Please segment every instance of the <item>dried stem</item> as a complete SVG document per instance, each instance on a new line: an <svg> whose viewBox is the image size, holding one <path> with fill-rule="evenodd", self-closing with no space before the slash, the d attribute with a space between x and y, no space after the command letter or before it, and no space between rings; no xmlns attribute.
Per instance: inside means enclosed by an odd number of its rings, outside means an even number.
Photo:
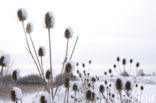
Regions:
<svg viewBox="0 0 156 103"><path fill-rule="evenodd" d="M0 78L2 76L3 79L3 68L5 67L2 66L0 74Z"/></svg>

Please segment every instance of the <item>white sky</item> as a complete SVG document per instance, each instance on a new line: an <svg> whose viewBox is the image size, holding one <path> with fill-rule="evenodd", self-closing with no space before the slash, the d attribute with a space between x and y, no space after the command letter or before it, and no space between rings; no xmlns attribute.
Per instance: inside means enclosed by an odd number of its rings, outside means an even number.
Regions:
<svg viewBox="0 0 156 103"><path fill-rule="evenodd" d="M55 23L55 27L52 31L53 49L53 58L55 63L61 63L63 59L65 50L65 45L66 41L63 36L65 28L69 26L73 28L74 33L74 37L70 43L73 43L77 35L81 36L80 37L76 51L74 55L74 60L82 62L86 62L91 58L95 64L114 64L117 56L128 59L132 58L136 61L140 61L143 68L147 68L156 69L156 0L2 0L0 3L0 49L5 52L9 52L12 56L15 64L26 64L31 62L31 59L24 47L25 43L24 35L22 29L21 23L17 21L16 12L18 8L25 8L28 12L28 19L26 22L34 22L34 31L32 36L37 46L44 45L44 46L48 44L47 34L47 30L43 26L43 19L44 15L47 11L51 11L54 13L56 21ZM73 47L73 44L69 45Z"/></svg>

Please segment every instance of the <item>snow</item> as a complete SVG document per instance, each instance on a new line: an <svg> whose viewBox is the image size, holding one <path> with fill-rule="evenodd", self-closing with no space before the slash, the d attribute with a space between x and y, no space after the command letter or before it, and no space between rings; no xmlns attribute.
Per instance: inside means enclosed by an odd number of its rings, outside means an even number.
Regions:
<svg viewBox="0 0 156 103"><path fill-rule="evenodd" d="M21 89L17 87L13 87L13 89L11 90L15 91L16 98L19 100L22 98L22 93Z"/></svg>

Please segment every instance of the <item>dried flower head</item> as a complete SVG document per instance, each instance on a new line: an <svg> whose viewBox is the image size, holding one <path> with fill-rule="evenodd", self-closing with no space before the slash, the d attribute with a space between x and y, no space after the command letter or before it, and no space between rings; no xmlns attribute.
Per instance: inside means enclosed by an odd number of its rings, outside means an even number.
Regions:
<svg viewBox="0 0 156 103"><path fill-rule="evenodd" d="M142 86L141 85L140 90L144 90L144 87Z"/></svg>
<svg viewBox="0 0 156 103"><path fill-rule="evenodd" d="M120 91L121 89L122 91L123 85L122 80L118 78L116 81L116 89Z"/></svg>
<svg viewBox="0 0 156 103"><path fill-rule="evenodd" d="M29 22L26 27L26 32L29 34L33 32L33 23Z"/></svg>
<svg viewBox="0 0 156 103"><path fill-rule="evenodd" d="M74 62L70 61L66 64L65 69L66 74L67 73L71 73L73 71L75 67Z"/></svg>
<svg viewBox="0 0 156 103"><path fill-rule="evenodd" d="M111 74L112 73L112 69L109 69L109 73Z"/></svg>
<svg viewBox="0 0 156 103"><path fill-rule="evenodd" d="M120 61L120 57L117 57L116 61L117 59L118 63Z"/></svg>
<svg viewBox="0 0 156 103"><path fill-rule="evenodd" d="M77 91L78 89L77 84L75 82L73 85L73 89L72 87L73 91Z"/></svg>
<svg viewBox="0 0 156 103"><path fill-rule="evenodd" d="M19 80L20 73L19 69L15 70L14 70L12 74L12 78L14 82L15 81L16 82L18 78Z"/></svg>
<svg viewBox="0 0 156 103"><path fill-rule="evenodd" d="M65 35L64 35L66 39L72 38L73 34L73 31L71 27L67 27L69 28L66 28L65 33Z"/></svg>
<svg viewBox="0 0 156 103"><path fill-rule="evenodd" d="M11 99L14 103L16 101L16 97L15 92L13 89L10 94L11 95Z"/></svg>
<svg viewBox="0 0 156 103"><path fill-rule="evenodd" d="M140 63L138 61L136 64L137 69L140 65Z"/></svg>
<svg viewBox="0 0 156 103"><path fill-rule="evenodd" d="M125 86L125 90L130 91L132 89L131 86L131 82L130 81L126 81Z"/></svg>
<svg viewBox="0 0 156 103"><path fill-rule="evenodd" d="M89 64L93 63L91 62L93 61L89 60Z"/></svg>
<svg viewBox="0 0 156 103"><path fill-rule="evenodd" d="M125 65L126 65L126 59L123 59L122 64Z"/></svg>
<svg viewBox="0 0 156 103"><path fill-rule="evenodd" d="M17 14L19 21L23 21L22 22L26 20L27 18L27 11L25 9L21 8L19 10L18 8Z"/></svg>
<svg viewBox="0 0 156 103"><path fill-rule="evenodd" d="M103 85L100 85L99 88L100 93L104 93L105 90Z"/></svg>
<svg viewBox="0 0 156 103"><path fill-rule="evenodd" d="M22 97L22 93L21 89L17 87L13 87L13 90L12 88L10 95L11 93L11 97L12 101L20 100Z"/></svg>
<svg viewBox="0 0 156 103"><path fill-rule="evenodd" d="M54 14L51 12L47 12L45 15L45 25L47 29L53 28L55 23L55 21Z"/></svg>
<svg viewBox="0 0 156 103"><path fill-rule="evenodd" d="M3 54L0 58L0 66L6 67L10 65L11 60L9 59L11 59L9 54Z"/></svg>
<svg viewBox="0 0 156 103"><path fill-rule="evenodd" d="M51 74L50 70L47 70L46 73L45 77L46 75L46 79L50 80L49 79L51 78Z"/></svg>
<svg viewBox="0 0 156 103"><path fill-rule="evenodd" d="M79 63L76 63L76 66L79 66Z"/></svg>
<svg viewBox="0 0 156 103"><path fill-rule="evenodd" d="M87 90L86 93L86 98L87 100L91 100L92 91L91 90Z"/></svg>
<svg viewBox="0 0 156 103"><path fill-rule="evenodd" d="M82 67L85 68L85 63L82 63Z"/></svg>
<svg viewBox="0 0 156 103"><path fill-rule="evenodd" d="M133 63L133 59L130 59L130 63Z"/></svg>
<svg viewBox="0 0 156 103"><path fill-rule="evenodd" d="M69 88L69 83L70 79L69 78L65 78L64 85L66 88Z"/></svg>
<svg viewBox="0 0 156 103"><path fill-rule="evenodd" d="M116 65L114 63L113 67L116 68Z"/></svg>
<svg viewBox="0 0 156 103"><path fill-rule="evenodd" d="M45 96L42 95L40 98L40 103L47 103L46 98L45 100Z"/></svg>
<svg viewBox="0 0 156 103"><path fill-rule="evenodd" d="M38 50L38 55L42 57L43 56L45 56L46 52L46 51L45 47L41 46L40 46Z"/></svg>

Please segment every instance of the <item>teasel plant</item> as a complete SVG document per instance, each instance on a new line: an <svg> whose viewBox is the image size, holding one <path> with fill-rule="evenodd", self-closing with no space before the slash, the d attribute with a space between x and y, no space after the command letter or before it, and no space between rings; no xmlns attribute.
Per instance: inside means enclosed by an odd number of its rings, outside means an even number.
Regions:
<svg viewBox="0 0 156 103"><path fill-rule="evenodd" d="M74 103L76 103L76 93L78 90L78 85L75 83L74 82L72 89L74 92Z"/></svg>
<svg viewBox="0 0 156 103"><path fill-rule="evenodd" d="M12 79L14 82L16 86L17 84L17 80L19 79L20 75L20 71L21 70L17 69L13 71L12 74Z"/></svg>
<svg viewBox="0 0 156 103"><path fill-rule="evenodd" d="M37 51L35 45L35 44L31 36L31 35L33 31L33 24L31 22L27 23L26 28L25 26L25 22L28 17L27 15L28 15L26 10L22 8L20 8L19 10L18 8L17 15L18 19L22 24L23 30L25 35L26 45L27 45L26 49L31 56L41 78L44 79L45 90L49 92L51 92L52 98L53 100L56 95L58 89L58 85L56 88L54 93L53 80L53 72L52 51L51 34L51 29L53 29L54 28L55 20L54 14L51 12L47 12L44 17L45 28L48 30L48 36L49 52L49 60L50 71L51 75L50 76L51 78L47 80L51 82L47 83L51 85L51 86L52 87L48 88L46 83L45 82L44 69L43 65L43 61L42 59L44 55L44 50L43 46L42 48L40 47L37 55ZM68 55L69 47L69 41L71 37L72 39L73 32L71 27L67 27L69 28L66 28L65 33L64 35L67 41L65 56L65 58L63 62L62 69L60 74L62 74L65 68L65 64L69 61L71 60L75 50L77 43L78 39L78 35L77 37L74 45L70 56Z"/></svg>

